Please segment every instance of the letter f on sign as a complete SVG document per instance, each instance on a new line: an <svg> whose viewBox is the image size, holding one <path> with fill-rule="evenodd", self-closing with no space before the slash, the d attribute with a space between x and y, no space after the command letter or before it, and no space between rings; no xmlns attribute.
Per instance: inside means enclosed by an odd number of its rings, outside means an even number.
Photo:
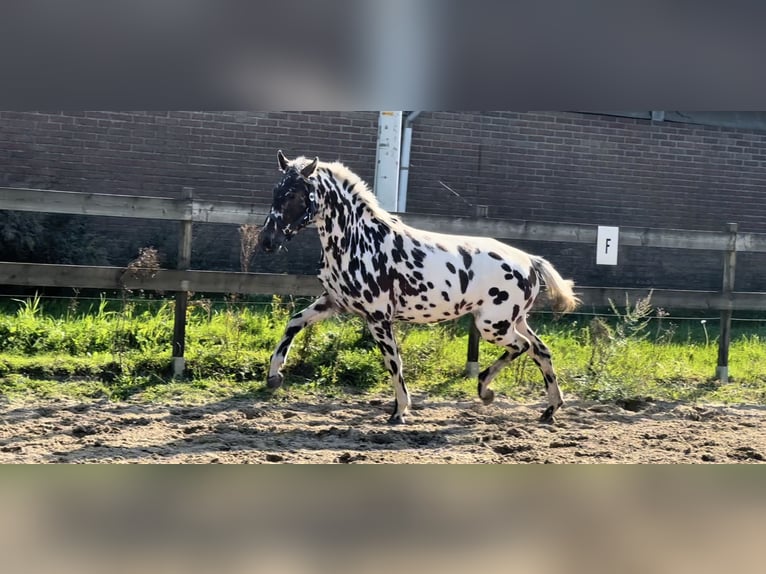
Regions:
<svg viewBox="0 0 766 574"><path fill-rule="evenodd" d="M597 241L597 254L596 263L599 265L617 265L619 231L619 227L598 226Z"/></svg>

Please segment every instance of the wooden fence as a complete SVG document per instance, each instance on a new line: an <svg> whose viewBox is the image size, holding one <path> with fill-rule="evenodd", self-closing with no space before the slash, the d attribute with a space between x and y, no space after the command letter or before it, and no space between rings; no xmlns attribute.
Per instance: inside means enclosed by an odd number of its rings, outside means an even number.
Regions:
<svg viewBox="0 0 766 574"><path fill-rule="evenodd" d="M170 220L179 221L181 228L177 269L162 269L151 275L129 273L126 268L16 263L0 263L0 284L24 286L49 286L116 290L123 288L175 292L177 302L173 346L174 373L183 372L186 295L188 291L218 293L318 295L322 288L315 276L188 270L191 252L191 223L262 224L269 206L227 201L201 201L194 198L191 188L184 188L180 199L0 187L0 209L7 210ZM736 224L729 224L721 232L620 227L619 245L696 250L713 250L722 252L722 287L720 291L652 290L652 303L657 306L680 309L704 309L722 313L717 376L722 382L728 379L728 358L732 310L766 311L766 292L733 292L737 252L766 252L766 234L739 233ZM427 230L456 234L488 236L504 239L596 244L597 225L498 220L484 217L451 217L410 214L398 214L408 224ZM603 307L614 301L618 304L646 297L650 289L578 286L576 290L586 305ZM474 328L469 345L469 370L476 369L478 332Z"/></svg>

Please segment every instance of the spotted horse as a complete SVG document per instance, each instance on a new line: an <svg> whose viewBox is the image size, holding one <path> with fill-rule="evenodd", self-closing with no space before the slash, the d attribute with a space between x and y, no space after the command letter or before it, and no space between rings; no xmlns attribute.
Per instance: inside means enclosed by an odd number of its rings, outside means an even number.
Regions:
<svg viewBox="0 0 766 574"><path fill-rule="evenodd" d="M484 404L491 404L495 393L488 386L501 369L526 352L542 371L548 403L539 420L550 423L563 401L548 348L528 326L527 313L545 282L553 308L560 312L572 311L578 303L571 280L564 280L549 262L491 238L456 236L423 231L409 226L382 208L364 181L340 162L327 163L301 156L289 161L280 150L277 155L282 177L273 190L273 203L260 235L260 249L272 253L307 225L315 222L323 250L319 278L325 292L308 307L291 318L271 358L267 383L272 389L283 385L282 368L294 338L304 327L343 311L362 316L382 353L396 395L389 423L403 423L411 400L402 375L402 363L392 327L394 321L429 323L452 319L471 313L483 338L506 349L500 358L478 375L478 393Z"/></svg>

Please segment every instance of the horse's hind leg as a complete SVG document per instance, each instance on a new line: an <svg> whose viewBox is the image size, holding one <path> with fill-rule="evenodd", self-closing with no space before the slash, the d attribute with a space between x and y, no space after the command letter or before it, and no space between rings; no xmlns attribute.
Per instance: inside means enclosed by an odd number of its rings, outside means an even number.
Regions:
<svg viewBox="0 0 766 574"><path fill-rule="evenodd" d="M271 358L267 384L271 388L279 388L283 382L283 377L281 369L286 359L295 336L304 328L309 325L333 315L337 312L326 292L305 309L292 316L286 328L282 339L278 344Z"/></svg>
<svg viewBox="0 0 766 574"><path fill-rule="evenodd" d="M485 340L507 348L502 356L489 367L480 372L478 376L478 395L486 406L493 402L495 395L494 391L488 387L499 371L519 356L528 351L531 342L524 336L515 330L513 326L508 327L505 322L498 327L496 322L483 323L484 327L478 327ZM482 316L476 319L484 319Z"/></svg>
<svg viewBox="0 0 766 574"><path fill-rule="evenodd" d="M545 383L548 400L548 405L541 415L540 422L550 423L554 422L554 414L563 404L563 398L557 381L557 377L553 367L550 350L528 326L525 319L523 317L517 326L518 330L529 340L531 344L527 351L529 355L541 371Z"/></svg>
<svg viewBox="0 0 766 574"><path fill-rule="evenodd" d="M388 422L392 424L401 424L405 422L404 416L411 402L409 394L402 375L402 364L396 341L393 332L392 324L388 321L368 322L368 328L382 353L385 365L391 376L391 380L395 393L394 409Z"/></svg>

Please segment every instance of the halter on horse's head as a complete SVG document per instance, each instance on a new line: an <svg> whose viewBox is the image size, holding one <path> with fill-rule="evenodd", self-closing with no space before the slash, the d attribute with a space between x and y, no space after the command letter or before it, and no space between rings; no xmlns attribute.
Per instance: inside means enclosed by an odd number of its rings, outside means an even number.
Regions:
<svg viewBox="0 0 766 574"><path fill-rule="evenodd" d="M299 158L291 162L279 150L278 155L279 168L285 174L273 190L273 199L270 213L265 222L260 235L260 246L267 253L281 248L285 240L289 240L300 230L314 220L318 207L315 185L310 179L318 164L318 157L306 162Z"/></svg>

